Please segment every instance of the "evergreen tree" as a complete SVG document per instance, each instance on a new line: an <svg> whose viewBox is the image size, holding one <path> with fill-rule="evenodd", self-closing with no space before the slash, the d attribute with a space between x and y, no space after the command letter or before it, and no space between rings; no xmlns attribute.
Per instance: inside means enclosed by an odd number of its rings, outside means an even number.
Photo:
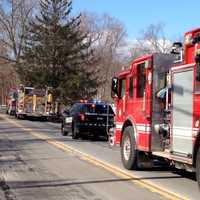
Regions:
<svg viewBox="0 0 200 200"><path fill-rule="evenodd" d="M21 79L24 84L39 87L46 87L44 86L52 87L54 98L58 98L66 102L82 98L88 98L92 96L96 93L97 83L93 70L86 70L86 65L91 66L92 60L93 59L90 40L87 34L82 32L80 28L80 15L76 17L71 17L72 4L72 0L40 0L40 14L36 16L35 20L31 22L28 28L28 32L22 58L21 59L21 63L18 67L18 72Z"/></svg>

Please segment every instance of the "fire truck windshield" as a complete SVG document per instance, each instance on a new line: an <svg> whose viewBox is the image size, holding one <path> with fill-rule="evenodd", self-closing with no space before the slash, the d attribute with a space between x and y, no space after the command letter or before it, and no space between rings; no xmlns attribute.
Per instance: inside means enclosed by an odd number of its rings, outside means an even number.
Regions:
<svg viewBox="0 0 200 200"><path fill-rule="evenodd" d="M138 64L137 67L137 97L139 98L144 96L145 86L146 82L145 67L145 63L140 63L142 64Z"/></svg>
<svg viewBox="0 0 200 200"><path fill-rule="evenodd" d="M126 79L124 78L125 79L120 79L119 82L119 98L123 98L125 95L125 87Z"/></svg>
<svg viewBox="0 0 200 200"><path fill-rule="evenodd" d="M25 88L25 95L32 95L33 93L33 88Z"/></svg>

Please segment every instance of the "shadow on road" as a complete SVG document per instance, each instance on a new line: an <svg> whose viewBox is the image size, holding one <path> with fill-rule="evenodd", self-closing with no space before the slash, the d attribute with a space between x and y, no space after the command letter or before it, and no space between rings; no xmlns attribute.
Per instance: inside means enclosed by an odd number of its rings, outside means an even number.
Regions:
<svg viewBox="0 0 200 200"><path fill-rule="evenodd" d="M153 177L135 178L127 178L121 179L123 178L104 179L86 180L80 181L74 180L76 181L59 180L51 181L22 181L24 182L18 181L12 181L6 183L12 188L10 189L15 189L32 188L36 188L55 187L62 187L76 185L96 184L106 183L119 182L140 181L144 180L159 179L175 179L180 178L182 177L172 176L167 176L165 177Z"/></svg>
<svg viewBox="0 0 200 200"><path fill-rule="evenodd" d="M27 137L22 139L18 139L18 138L14 140L9 139L0 139L0 155L2 155L7 152L11 152L13 151L17 152L21 151L25 149L26 145L38 143L46 143L46 140L45 140L31 136L31 134L26 133L30 131L24 131L23 129L16 127L2 127L0 130L0 135L3 134L19 134L17 133L27 134ZM157 173L163 172L163 173L168 171L173 173L173 175L171 176L167 176L163 175L159 177L158 176L146 177L140 178L139 180L154 179L163 179L188 178L191 180L195 181L195 177L194 173L189 173L182 170L178 170L170 167L168 166L159 165L159 162L154 168L142 170L140 171L150 171L159 172ZM22 183L20 182L16 183L19 188L23 186L24 187L52 187L52 184L54 187L58 186L62 186L81 184L87 184L98 183L109 182L126 181L137 180L139 179L108 179L106 180L84 181L66 182L62 183L54 182L50 182L49 184L45 182L28 182ZM101 137L97 139L99 140L94 140L92 136L86 137L82 139L74 140L69 136L65 137L60 135L58 137L54 134L52 138L52 141L68 142L75 143L86 143L90 142L91 143L106 142L106 137ZM38 131L43 134L48 133L55 133L55 130L54 131L52 127L49 127L53 130L46 128L37 127L33 126L25 127L25 128L30 129L32 129L33 133L34 131ZM5 165L6 163L10 163L19 162L19 160L12 160L6 159L8 160L0 160L0 165ZM58 131L58 129L56 129L56 134ZM15 184L14 182L11 184ZM48 140L51 141L51 139ZM1 116L0 119L1 121Z"/></svg>

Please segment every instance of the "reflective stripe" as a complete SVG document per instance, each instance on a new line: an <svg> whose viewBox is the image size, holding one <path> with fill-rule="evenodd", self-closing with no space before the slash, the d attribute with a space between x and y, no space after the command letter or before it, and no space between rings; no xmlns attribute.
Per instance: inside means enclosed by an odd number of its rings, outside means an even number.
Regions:
<svg viewBox="0 0 200 200"><path fill-rule="evenodd" d="M174 136L174 138L178 138L186 140L190 140L191 142L191 136L176 136L178 135Z"/></svg>
<svg viewBox="0 0 200 200"><path fill-rule="evenodd" d="M143 126L150 127L152 126L149 124L138 123L135 125L139 126Z"/></svg>
<svg viewBox="0 0 200 200"><path fill-rule="evenodd" d="M184 130L193 131L191 130L196 130L196 128L187 127L173 126L173 129Z"/></svg>
<svg viewBox="0 0 200 200"><path fill-rule="evenodd" d="M151 132L151 128L150 124L136 124L137 131L145 132L146 134L150 134Z"/></svg>
<svg viewBox="0 0 200 200"><path fill-rule="evenodd" d="M195 63L191 63L191 64L182 65L177 67L178 66L175 67L170 68L173 70L183 69L184 68L192 67L196 64Z"/></svg>
<svg viewBox="0 0 200 200"><path fill-rule="evenodd" d="M122 129L123 125L124 124L116 124L116 129Z"/></svg>
<svg viewBox="0 0 200 200"><path fill-rule="evenodd" d="M199 128L182 127L179 127L176 126L172 128L176 131L176 135L173 135L173 137L178 138L186 139L190 139L191 141L191 135L196 136L197 136L197 135L199 132Z"/></svg>
<svg viewBox="0 0 200 200"><path fill-rule="evenodd" d="M151 128L150 124L145 125L147 124L136 124L137 131L141 131L149 134L151 132ZM116 123L116 129L120 129L121 130L123 126L124 125L120 123Z"/></svg>

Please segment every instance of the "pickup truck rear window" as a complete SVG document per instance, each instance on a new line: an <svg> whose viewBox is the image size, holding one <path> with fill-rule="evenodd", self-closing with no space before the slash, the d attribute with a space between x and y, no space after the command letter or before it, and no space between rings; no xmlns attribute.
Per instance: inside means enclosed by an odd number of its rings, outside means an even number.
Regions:
<svg viewBox="0 0 200 200"><path fill-rule="evenodd" d="M91 104L86 104L88 105L84 105L83 108L83 112L94 113L98 113L107 114L109 111L109 114L114 114L112 109L111 106L108 105L108 108L107 105L103 105Z"/></svg>

